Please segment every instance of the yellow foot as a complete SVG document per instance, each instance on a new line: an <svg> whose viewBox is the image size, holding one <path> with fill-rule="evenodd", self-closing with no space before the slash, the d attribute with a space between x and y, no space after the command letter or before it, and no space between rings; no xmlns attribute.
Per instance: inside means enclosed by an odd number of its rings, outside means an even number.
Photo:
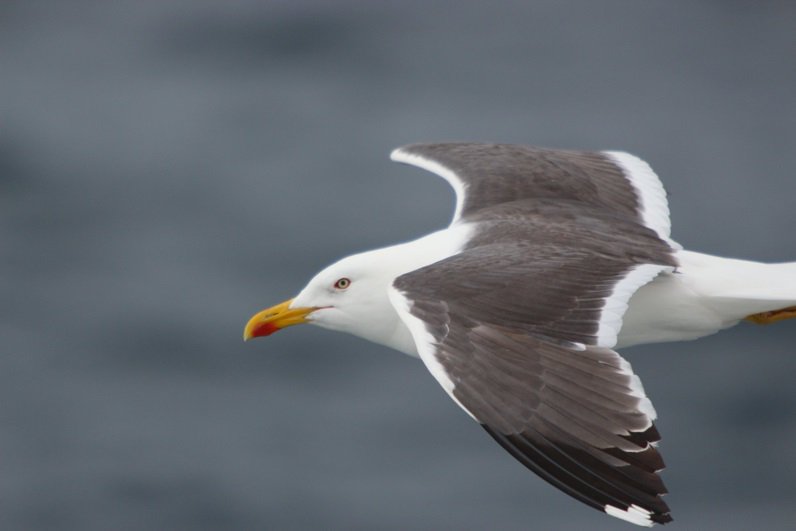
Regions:
<svg viewBox="0 0 796 531"><path fill-rule="evenodd" d="M792 318L796 318L796 306L793 306L777 310L755 314L745 317L746 320L759 324L769 324Z"/></svg>

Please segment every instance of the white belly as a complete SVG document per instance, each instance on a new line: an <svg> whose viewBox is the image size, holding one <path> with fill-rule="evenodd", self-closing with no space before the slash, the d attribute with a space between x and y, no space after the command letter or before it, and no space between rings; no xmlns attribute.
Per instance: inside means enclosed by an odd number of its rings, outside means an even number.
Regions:
<svg viewBox="0 0 796 531"><path fill-rule="evenodd" d="M732 326L748 315L787 307L796 303L796 263L771 264L724 258L688 251L680 251L677 256L681 265L676 272L663 274L636 292L630 300L618 338L617 347L646 343L663 342L695 339Z"/></svg>
<svg viewBox="0 0 796 531"><path fill-rule="evenodd" d="M618 335L617 348L640 344L688 340L705 336L736 324L738 319L725 319L712 308L704 303L704 299L689 285L689 280L680 273L664 273L648 284L639 289L630 299L621 330Z"/></svg>

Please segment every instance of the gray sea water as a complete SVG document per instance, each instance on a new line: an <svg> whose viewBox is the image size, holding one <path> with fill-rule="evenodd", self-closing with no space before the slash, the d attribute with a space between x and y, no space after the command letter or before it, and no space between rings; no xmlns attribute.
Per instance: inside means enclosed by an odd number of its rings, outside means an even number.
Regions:
<svg viewBox="0 0 796 531"><path fill-rule="evenodd" d="M796 4L791 2L667 1L404 2L195 0L119 1L2 1L0 17L0 528L12 530L361 530L631 529L566 497L517 464L447 398L419 362L360 340L310 327L295 328L245 345L240 337L249 315L295 294L317 269L346 254L415 237L447 224L454 197L443 180L387 161L391 148L409 142L451 140L504 141L555 147L629 150L651 162L669 190L675 238L692 250L770 261L796 260ZM769 327L746 325L698 342L640 347L625 351L657 407L675 530L793 529L796 525L796 321Z"/></svg>

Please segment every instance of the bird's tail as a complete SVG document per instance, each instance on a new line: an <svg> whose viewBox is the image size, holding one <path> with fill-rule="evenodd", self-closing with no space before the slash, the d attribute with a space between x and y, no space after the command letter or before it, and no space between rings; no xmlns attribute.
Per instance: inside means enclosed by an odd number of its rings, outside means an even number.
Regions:
<svg viewBox="0 0 796 531"><path fill-rule="evenodd" d="M796 262L768 264L759 262L722 258L693 252L681 251L681 257L693 281L692 286L699 290L703 303L709 306L727 322L745 319L760 324L767 324L790 318L796 318Z"/></svg>

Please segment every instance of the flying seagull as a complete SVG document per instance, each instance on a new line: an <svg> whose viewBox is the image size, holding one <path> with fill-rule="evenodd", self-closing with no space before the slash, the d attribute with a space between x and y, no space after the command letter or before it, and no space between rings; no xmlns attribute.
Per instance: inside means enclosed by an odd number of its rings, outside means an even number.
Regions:
<svg viewBox="0 0 796 531"><path fill-rule="evenodd" d="M644 527L673 520L662 496L667 492L659 473L665 466L656 446L661 438L653 422L657 415L637 375L615 349L636 344L695 339L748 320L763 324L796 316L796 263L768 264L717 257L685 250L671 239L667 196L657 176L645 162L628 153L557 150L506 144L444 143L408 145L391 152L392 160L422 168L443 177L456 191L455 213L449 227L416 240L343 258L317 274L295 298L255 314L245 326L244 339L268 335L290 325L308 323L353 334L419 358L450 397L516 459L548 482L578 500L605 513Z"/></svg>

